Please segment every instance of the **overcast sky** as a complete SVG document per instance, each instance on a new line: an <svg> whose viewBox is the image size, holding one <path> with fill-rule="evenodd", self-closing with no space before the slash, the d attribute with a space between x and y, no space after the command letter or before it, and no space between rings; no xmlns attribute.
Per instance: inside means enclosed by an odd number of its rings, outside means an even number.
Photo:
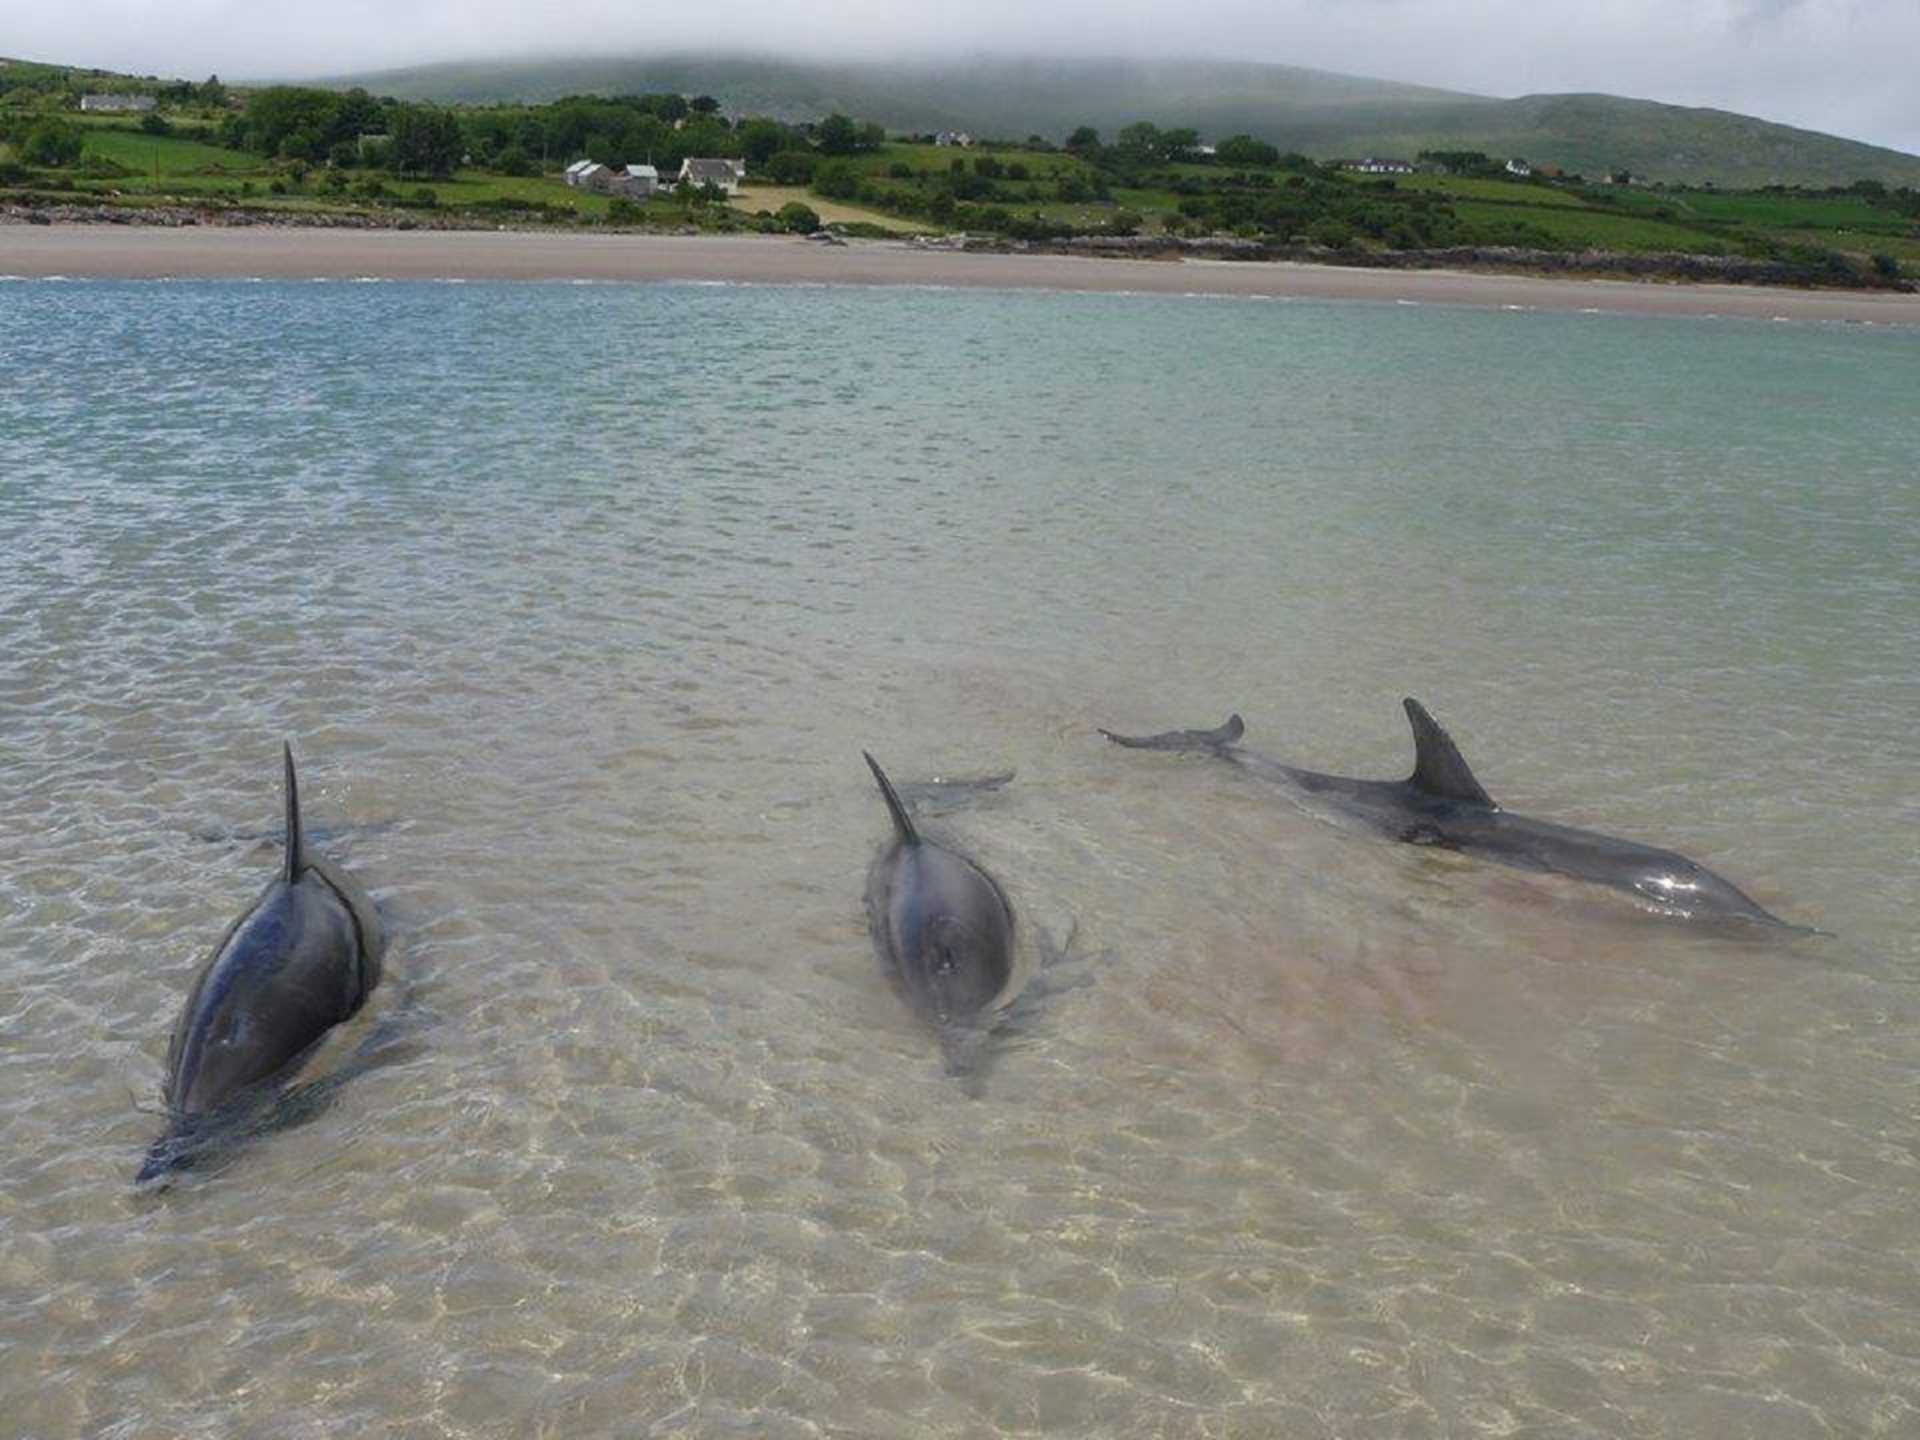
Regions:
<svg viewBox="0 0 1920 1440"><path fill-rule="evenodd" d="M191 78L297 77L463 58L563 53L603 55L716 47L834 56L971 52L1221 57L1292 64L1501 96L1583 90L1722 108L1920 153L1920 0L1213 0L980 0L914 5L871 0L825 0L783 5L764 0L714 0L649 7L626 0L279 0L62 0L22 2L0 26L0 50L18 57Z"/></svg>

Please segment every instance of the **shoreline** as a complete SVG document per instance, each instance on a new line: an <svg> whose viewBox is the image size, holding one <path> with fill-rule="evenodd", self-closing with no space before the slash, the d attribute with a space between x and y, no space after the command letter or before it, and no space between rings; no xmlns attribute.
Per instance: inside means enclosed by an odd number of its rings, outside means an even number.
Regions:
<svg viewBox="0 0 1920 1440"><path fill-rule="evenodd" d="M1377 270L1286 261L1172 260L966 252L871 239L832 246L788 236L693 236L486 230L173 227L11 224L0 226L0 276L29 279L162 279L570 281L946 287L1361 301L1920 326L1920 295L1436 270Z"/></svg>

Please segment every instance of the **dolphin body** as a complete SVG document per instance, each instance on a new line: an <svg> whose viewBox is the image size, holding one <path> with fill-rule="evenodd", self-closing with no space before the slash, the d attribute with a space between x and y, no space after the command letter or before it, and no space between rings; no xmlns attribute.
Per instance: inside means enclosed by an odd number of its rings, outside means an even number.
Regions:
<svg viewBox="0 0 1920 1440"><path fill-rule="evenodd" d="M1400 781L1347 778L1298 769L1238 746L1246 727L1238 713L1212 731L1185 730L1135 738L1101 730L1110 741L1130 748L1211 752L1259 775L1289 783L1330 808L1354 816L1397 841L1449 849L1524 870L1554 873L1620 890L1665 913L1685 917L1738 921L1804 931L1774 916L1724 878L1676 852L1508 812L1495 803L1475 777L1449 735L1417 700L1403 701L1413 732L1417 757L1412 775Z"/></svg>
<svg viewBox="0 0 1920 1440"><path fill-rule="evenodd" d="M971 1070L982 1041L1010 997L1014 976L1014 914L1004 892L992 877L958 852L920 836L887 775L870 754L863 753L893 818L894 838L870 869L866 897L870 928L882 960L901 987L910 1005L936 1028L950 1073L961 1074Z"/></svg>
<svg viewBox="0 0 1920 1440"><path fill-rule="evenodd" d="M386 938L373 902L348 873L304 848L293 757L283 745L287 843L282 871L226 932L198 973L170 1040L164 1096L169 1118L168 1132L151 1147L136 1179L142 1184L189 1165L240 1118L303 1060L332 1027L356 1014L380 981Z"/></svg>

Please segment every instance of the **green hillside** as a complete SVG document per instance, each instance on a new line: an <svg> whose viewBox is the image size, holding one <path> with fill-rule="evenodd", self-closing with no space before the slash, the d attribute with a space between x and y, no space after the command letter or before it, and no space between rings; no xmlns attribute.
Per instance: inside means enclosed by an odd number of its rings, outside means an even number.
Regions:
<svg viewBox="0 0 1920 1440"><path fill-rule="evenodd" d="M991 137L1062 136L1083 123L1109 133L1132 121L1197 128L1208 139L1243 133L1320 158L1376 154L1410 157L1425 149L1475 149L1593 175L1624 169L1651 180L1736 187L1843 184L1868 177L1892 186L1920 187L1920 157L1722 111L1689 108L1603 95L1538 95L1506 100L1284 66L1204 61L1057 60L978 58L965 62L823 63L731 56L683 55L651 58L449 64L336 78L327 82L405 98L476 103L550 100L566 94L709 93L731 112L805 121L838 111L907 131L958 129Z"/></svg>

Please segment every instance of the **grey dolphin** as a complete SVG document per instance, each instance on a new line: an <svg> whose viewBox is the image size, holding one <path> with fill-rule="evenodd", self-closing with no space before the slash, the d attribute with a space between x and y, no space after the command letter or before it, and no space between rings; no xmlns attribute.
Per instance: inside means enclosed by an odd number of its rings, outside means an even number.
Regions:
<svg viewBox="0 0 1920 1440"><path fill-rule="evenodd" d="M950 1070L958 1074L970 1069L980 1043L1010 996L1014 975L1014 913L999 883L965 856L919 835L891 782L871 755L863 752L893 819L895 836L870 869L866 897L870 928L878 951L914 1009L935 1026Z"/></svg>
<svg viewBox="0 0 1920 1440"><path fill-rule="evenodd" d="M332 1027L356 1014L379 982L386 940L378 915L365 890L345 871L305 849L291 746L283 746L287 842L282 870L226 932L197 975L170 1040L164 1096L169 1118L168 1132L152 1146L136 1179L143 1183L190 1164L227 1120L269 1091L273 1082L287 1076Z"/></svg>
<svg viewBox="0 0 1920 1440"><path fill-rule="evenodd" d="M1413 773L1404 780L1389 781L1348 778L1299 769L1238 746L1245 726L1237 713L1215 731L1189 730L1135 738L1101 730L1111 742L1133 748L1212 752L1258 775L1288 783L1330 808L1356 817L1387 836L1407 843L1442 847L1524 870L1555 873L1624 891L1661 911L1678 916L1736 920L1803 931L1771 914L1724 878L1679 853L1616 837L1510 813L1494 802L1475 777L1449 735L1416 699L1403 700L1413 731L1417 756Z"/></svg>

